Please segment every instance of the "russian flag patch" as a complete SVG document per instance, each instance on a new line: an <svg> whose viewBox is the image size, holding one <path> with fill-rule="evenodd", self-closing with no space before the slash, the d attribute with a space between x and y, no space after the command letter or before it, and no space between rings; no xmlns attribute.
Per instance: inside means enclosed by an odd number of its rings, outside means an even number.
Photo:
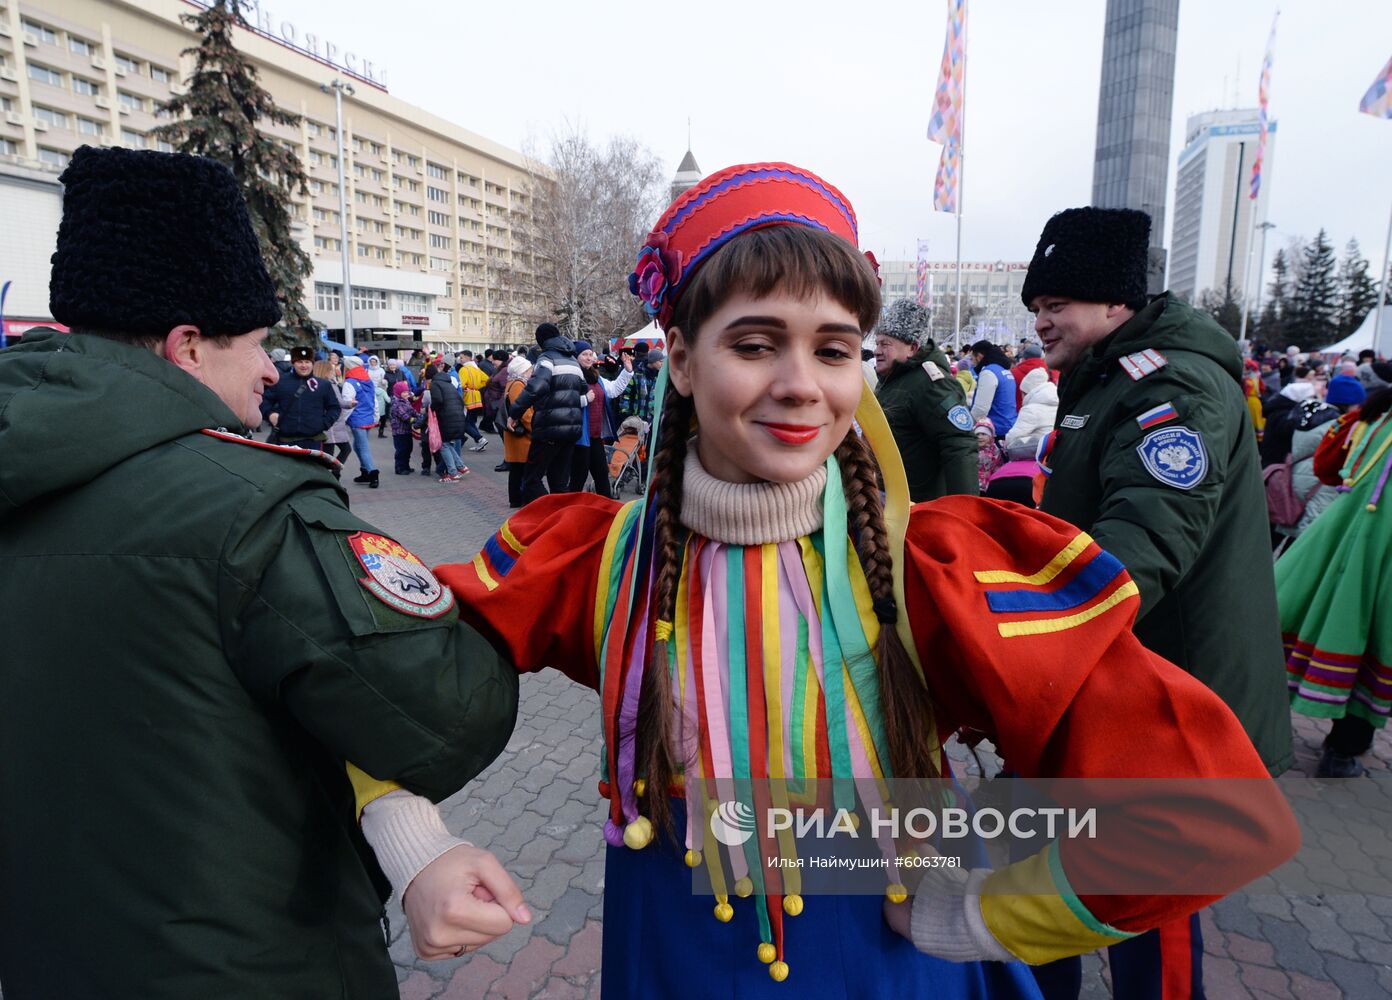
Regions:
<svg viewBox="0 0 1392 1000"><path fill-rule="evenodd" d="M1178 418L1178 413L1171 403L1165 403L1138 415L1135 419L1141 429L1146 430L1163 423Z"/></svg>

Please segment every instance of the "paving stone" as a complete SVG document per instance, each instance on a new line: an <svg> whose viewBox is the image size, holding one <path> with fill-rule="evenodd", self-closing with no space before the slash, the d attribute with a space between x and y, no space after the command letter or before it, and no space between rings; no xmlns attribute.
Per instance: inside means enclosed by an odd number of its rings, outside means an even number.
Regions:
<svg viewBox="0 0 1392 1000"><path fill-rule="evenodd" d="M588 995L585 985L575 984L558 977L552 976L543 986L540 990L532 995L535 1000L583 1000Z"/></svg>
<svg viewBox="0 0 1392 1000"><path fill-rule="evenodd" d="M566 955L557 961L552 968L553 975L574 979L588 977L599 972L602 940L602 924L597 921L587 921L584 926L573 935L568 946Z"/></svg>
<svg viewBox="0 0 1392 1000"><path fill-rule="evenodd" d="M1268 942L1256 940L1239 934L1234 933L1227 935L1227 952L1232 959L1244 965L1251 964L1271 968L1276 966L1272 945Z"/></svg>
<svg viewBox="0 0 1392 1000"><path fill-rule="evenodd" d="M1289 996L1289 979L1283 971L1272 968L1239 963L1241 982L1254 993L1261 991L1275 997Z"/></svg>
<svg viewBox="0 0 1392 1000"><path fill-rule="evenodd" d="M1291 996L1297 1000L1340 1000L1340 992L1338 986L1331 982L1323 980L1317 980L1298 972L1290 972L1289 976L1291 983Z"/></svg>
<svg viewBox="0 0 1392 1000"><path fill-rule="evenodd" d="M1248 991L1239 977L1239 965L1229 959L1206 956L1204 960L1203 977L1205 992L1216 1000L1220 998L1245 997Z"/></svg>
<svg viewBox="0 0 1392 1000"><path fill-rule="evenodd" d="M1366 963L1351 961L1337 955L1330 955L1326 960L1329 976L1341 989L1346 1000L1386 1000L1387 994L1378 981L1377 969Z"/></svg>
<svg viewBox="0 0 1392 1000"><path fill-rule="evenodd" d="M568 888L554 903L547 914L536 926L536 933L561 944L565 943L582 928L586 925L591 911L596 901L596 897L574 888Z"/></svg>
<svg viewBox="0 0 1392 1000"><path fill-rule="evenodd" d="M1311 946L1309 935L1303 925L1293 920L1287 921L1263 917L1261 923L1264 932L1261 937L1272 944L1276 961L1283 969L1300 972L1316 979L1328 979L1323 956Z"/></svg>
<svg viewBox="0 0 1392 1000"><path fill-rule="evenodd" d="M550 968L564 953L564 949L542 937L534 937L513 958L506 972L493 983L488 995L506 1000L528 1000L536 990L548 980Z"/></svg>
<svg viewBox="0 0 1392 1000"><path fill-rule="evenodd" d="M438 995L443 984L425 972L414 971L404 981L399 982L400 1000L430 1000Z"/></svg>
<svg viewBox="0 0 1392 1000"><path fill-rule="evenodd" d="M1352 934L1370 937L1382 942L1392 941L1392 936L1389 936L1387 922L1372 911L1368 905L1368 897L1357 895L1333 895L1326 898L1325 903L1334 913L1340 927Z"/></svg>
<svg viewBox="0 0 1392 1000"><path fill-rule="evenodd" d="M1312 947L1324 953L1331 953L1356 961L1359 956L1350 935L1338 925L1334 912L1329 907L1312 905L1304 901L1296 901L1293 905L1293 911L1297 921L1303 925L1309 933L1309 940Z"/></svg>
<svg viewBox="0 0 1392 1000"><path fill-rule="evenodd" d="M484 996L492 984L498 980L508 969L482 953L476 953L454 972L443 992L439 993L439 1000L475 1000Z"/></svg>

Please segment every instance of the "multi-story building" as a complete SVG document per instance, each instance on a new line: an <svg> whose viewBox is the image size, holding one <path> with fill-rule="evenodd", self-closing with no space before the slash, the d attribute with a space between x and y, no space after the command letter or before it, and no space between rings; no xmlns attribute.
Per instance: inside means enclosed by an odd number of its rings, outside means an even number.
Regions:
<svg viewBox="0 0 1392 1000"><path fill-rule="evenodd" d="M253 30L237 30L235 42L257 67L261 83L280 106L303 117L299 126L259 125L298 154L309 177L309 191L294 205L303 241L315 267L304 293L313 318L336 340L343 329L343 254L348 255L357 343L387 345L399 337L463 346L527 341L541 306L519 278L533 266L520 237L541 168L517 152L391 96L373 63L254 6L248 16ZM184 0L0 0L0 184L25 182L24 193L3 203L41 198L42 178L56 176L80 144L168 149L152 136L158 105L184 89L194 69L192 57L180 53L198 41L179 17L198 8ZM40 289L30 273L12 289L7 314L34 319L47 318L47 269ZM343 98L343 136L337 132L334 95L321 87L338 78L354 89ZM344 156L348 224L345 247L339 186L339 155ZM7 241L15 234L7 218Z"/></svg>
<svg viewBox="0 0 1392 1000"><path fill-rule="evenodd" d="M1262 183L1255 205L1248 195L1259 133L1258 109L1213 110L1187 118L1185 146L1178 159L1169 288L1192 303L1207 289L1221 295L1228 286L1239 302L1247 283L1254 209L1258 226L1266 220L1270 183ZM1263 173L1269 173L1274 155L1276 122L1271 121L1264 156ZM1253 262L1252 271L1259 276L1261 265Z"/></svg>
<svg viewBox="0 0 1392 1000"><path fill-rule="evenodd" d="M1166 264L1164 245L1166 191L1168 176L1174 69L1176 59L1179 0L1107 0L1094 163L1092 204L1099 207L1140 209L1153 218L1148 265L1148 290L1155 294L1163 289Z"/></svg>
<svg viewBox="0 0 1392 1000"><path fill-rule="evenodd" d="M942 344L952 346L972 340L987 339L997 343L1008 343L1032 336L1033 317L1024 306L1020 297L1029 262L962 262L962 294L964 309L968 304L976 306L970 330L957 337L951 336L955 319L956 261L926 261L921 303L933 309L933 335ZM883 306L905 299L919 300L918 261L880 261Z"/></svg>

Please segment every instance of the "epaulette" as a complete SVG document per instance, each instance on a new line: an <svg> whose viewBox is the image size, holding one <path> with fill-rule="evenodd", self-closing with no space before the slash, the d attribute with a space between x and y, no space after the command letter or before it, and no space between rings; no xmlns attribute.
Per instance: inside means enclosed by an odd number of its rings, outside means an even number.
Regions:
<svg viewBox="0 0 1392 1000"><path fill-rule="evenodd" d="M945 375L939 366L935 363L931 361L923 361L922 366L923 370L927 373L931 381L936 381L945 378Z"/></svg>
<svg viewBox="0 0 1392 1000"><path fill-rule="evenodd" d="M341 463L331 455L325 452L268 443L230 432L220 428L216 430L204 428L201 433L220 440L236 443L296 457L317 459L327 464L330 469L341 469Z"/></svg>
<svg viewBox="0 0 1392 1000"><path fill-rule="evenodd" d="M1152 349L1147 350L1121 357L1119 363L1133 381L1137 381L1167 365L1168 361L1164 355Z"/></svg>

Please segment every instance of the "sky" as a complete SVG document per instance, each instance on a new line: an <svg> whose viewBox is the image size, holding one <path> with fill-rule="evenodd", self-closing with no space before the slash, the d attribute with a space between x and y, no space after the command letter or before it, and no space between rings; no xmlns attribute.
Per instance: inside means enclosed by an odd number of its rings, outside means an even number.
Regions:
<svg viewBox="0 0 1392 1000"><path fill-rule="evenodd" d="M509 3L444 4L419 0L263 0L262 7L385 67L391 94L513 148L543 148L551 133L577 124L596 139L628 133L650 147L672 174L687 147L688 118L694 155L705 173L739 162L785 160L810 169L843 190L858 212L862 245L884 260L911 259L918 239L931 241L930 258L949 261L955 254L956 218L932 210L932 189L940 148L924 138L942 54L947 0L631 2L627 0L513 0ZM966 260L1028 260L1049 214L1089 202L1106 0L971 0L969 7L962 240ZM1269 255L1293 237L1310 238L1323 226L1338 249L1355 236L1377 273L1392 208L1392 122L1357 112L1358 101L1392 54L1392 0L1285 0L1277 30L1269 113L1279 124L1264 183L1271 185ZM1186 115L1221 107L1253 107L1275 0L1181 0L1166 227L1173 216L1174 164L1182 148Z"/></svg>

